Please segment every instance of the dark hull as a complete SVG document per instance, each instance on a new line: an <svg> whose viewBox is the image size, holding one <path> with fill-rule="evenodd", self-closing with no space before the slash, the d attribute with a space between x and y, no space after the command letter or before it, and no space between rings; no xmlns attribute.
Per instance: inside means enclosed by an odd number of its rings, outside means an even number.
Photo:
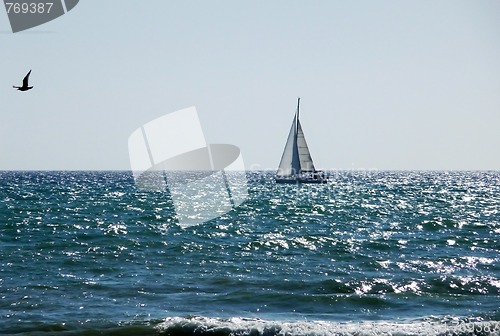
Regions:
<svg viewBox="0 0 500 336"><path fill-rule="evenodd" d="M302 178L275 178L275 182L281 184L324 184L328 183L328 179L322 178L322 179Z"/></svg>

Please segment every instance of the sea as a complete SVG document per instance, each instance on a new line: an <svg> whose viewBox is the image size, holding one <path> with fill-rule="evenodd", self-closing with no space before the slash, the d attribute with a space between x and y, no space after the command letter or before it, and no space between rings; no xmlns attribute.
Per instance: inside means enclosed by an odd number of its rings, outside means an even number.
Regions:
<svg viewBox="0 0 500 336"><path fill-rule="evenodd" d="M251 336L348 335L500 335L500 171L331 171L329 184L286 185L274 183L273 172L247 172L248 197L241 205L206 222L187 227L179 226L169 192L138 190L129 171L4 171L0 175L0 335L114 335L247 335Z"/></svg>

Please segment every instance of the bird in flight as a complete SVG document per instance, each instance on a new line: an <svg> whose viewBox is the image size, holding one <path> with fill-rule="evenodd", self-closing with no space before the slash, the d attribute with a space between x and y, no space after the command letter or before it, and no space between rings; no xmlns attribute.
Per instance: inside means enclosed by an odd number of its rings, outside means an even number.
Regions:
<svg viewBox="0 0 500 336"><path fill-rule="evenodd" d="M31 69L24 78L23 81L23 85L19 87L20 86L14 86L12 87L20 91L27 91L33 88L33 86L28 86L29 77L31 73Z"/></svg>

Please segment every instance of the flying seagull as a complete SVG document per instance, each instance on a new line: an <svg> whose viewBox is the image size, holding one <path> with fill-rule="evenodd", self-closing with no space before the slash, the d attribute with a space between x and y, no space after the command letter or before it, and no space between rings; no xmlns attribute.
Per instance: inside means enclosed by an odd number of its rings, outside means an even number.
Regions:
<svg viewBox="0 0 500 336"><path fill-rule="evenodd" d="M29 90L33 88L33 86L28 86L29 77L31 73L31 69L24 78L23 81L23 85L21 87L17 86L13 86L13 88L15 88L20 91L25 91Z"/></svg>

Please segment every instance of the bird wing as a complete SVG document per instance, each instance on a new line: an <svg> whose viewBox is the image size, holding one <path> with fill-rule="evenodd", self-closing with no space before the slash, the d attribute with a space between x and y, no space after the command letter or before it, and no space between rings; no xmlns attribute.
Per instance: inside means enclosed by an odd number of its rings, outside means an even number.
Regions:
<svg viewBox="0 0 500 336"><path fill-rule="evenodd" d="M23 81L23 86L26 87L28 86L29 77L31 73L31 69L24 78Z"/></svg>

